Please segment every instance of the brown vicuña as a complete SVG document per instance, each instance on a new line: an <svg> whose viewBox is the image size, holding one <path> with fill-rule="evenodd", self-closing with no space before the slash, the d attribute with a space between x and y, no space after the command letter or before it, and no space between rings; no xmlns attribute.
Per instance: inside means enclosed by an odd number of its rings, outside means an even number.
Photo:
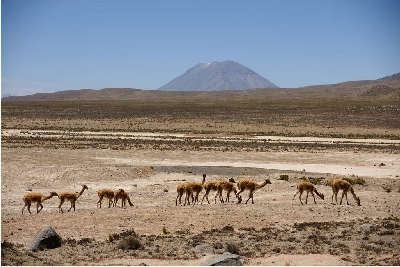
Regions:
<svg viewBox="0 0 400 267"><path fill-rule="evenodd" d="M25 204L25 205L22 209L22 216L25 208L26 206L29 213L31 213L30 208L32 203L37 203L37 213L39 213L43 208L42 202L43 202L46 200L58 195L56 192L50 192L50 195L48 196L44 196L43 194L35 192L31 192L24 195L23 200ZM40 210L39 208L40 206Z"/></svg>
<svg viewBox="0 0 400 267"><path fill-rule="evenodd" d="M203 202L205 197L209 205L210 203L208 197L210 191L217 191L217 193L215 196L215 203L218 196L220 197L220 201L223 202L222 198L222 194L221 192L221 196L219 194L219 191L220 181L209 181L204 183L203 187L205 190L206 191L202 199L201 205Z"/></svg>
<svg viewBox="0 0 400 267"><path fill-rule="evenodd" d="M239 201L238 203L241 203L241 197L240 195L243 191L248 190L250 191L249 196L249 197L245 203L246 204L250 199L251 197L252 201L252 204L254 204L254 200L253 197L254 191L259 189L263 187L268 184L272 184L271 183L269 179L266 179L263 183L259 184L251 180L245 179L241 179L237 184L239 191L237 194L237 199L238 197Z"/></svg>
<svg viewBox="0 0 400 267"><path fill-rule="evenodd" d="M110 189L102 189L98 191L98 193L99 199L97 203L97 207L101 208L101 206L103 198L107 198L109 203L109 209L114 202L114 191Z"/></svg>
<svg viewBox="0 0 400 267"><path fill-rule="evenodd" d="M63 192L58 194L59 200L60 198L60 203L58 207L59 208L59 212L61 212L63 213L62 207L61 207L66 200L70 202L71 204L71 206L68 211L69 211L73 208L75 212L75 203L77 200L88 187L86 185L82 185L82 188L80 192L79 193L69 192Z"/></svg>
<svg viewBox="0 0 400 267"><path fill-rule="evenodd" d="M185 192L185 188L187 183L184 183L179 185L178 184L177 189L176 205L177 207L178 203L178 199L179 199L179 203L181 206L181 199L183 195ZM186 205L186 200L185 203Z"/></svg>
<svg viewBox="0 0 400 267"><path fill-rule="evenodd" d="M203 185L205 181L206 175L207 174L203 174L203 179L202 184L194 182L188 182L181 184L177 186L177 190L176 205L178 205L178 200L179 198L179 203L181 206L181 199L184 193L186 193L185 197L185 201L184 205L186 205L187 202L190 206L190 203L189 198L191 197L192 198L192 202L195 202L194 194L195 192L194 188L195 186L199 194L201 190L201 188L199 192L198 190L199 190L198 184Z"/></svg>
<svg viewBox="0 0 400 267"><path fill-rule="evenodd" d="M218 195L220 196L221 202L224 202L222 193L224 189L226 192L227 190L227 195L225 201L226 203L230 203L229 202L230 193L233 191L235 195L236 199L237 197L237 191L234 184L236 181L232 178L231 178L227 181L219 181L218 190Z"/></svg>
<svg viewBox="0 0 400 267"><path fill-rule="evenodd" d="M196 203L198 203L198 198L199 194L203 188L205 182L206 176L206 174L203 174L203 176L202 183L194 182L188 182L185 186L186 197L185 198L185 203L186 205L186 201L190 206L190 202L189 198L192 197L193 206Z"/></svg>
<svg viewBox="0 0 400 267"><path fill-rule="evenodd" d="M297 185L297 191L293 198L293 200L296 196L296 195L300 193L299 198L299 199L302 205L303 203L301 197L304 191L306 191L307 192L305 204L306 203L307 205L308 195L310 192L314 199L314 203L316 204L315 196L314 195L314 191L323 201L324 199L324 195L321 193L319 193L313 184L309 182L299 182Z"/></svg>
<svg viewBox="0 0 400 267"><path fill-rule="evenodd" d="M129 205L132 206L134 206L133 205L127 192L122 189L119 189L115 191L114 205L116 206L119 199L121 199L121 208L125 207L126 205L126 201L128 201Z"/></svg>
<svg viewBox="0 0 400 267"><path fill-rule="evenodd" d="M334 179L331 184L333 192L332 197L332 204L333 202L333 198L335 195L336 205L337 203L337 195L340 190L343 190L342 196L340 202L340 206L342 203L343 197L346 196L347 205L349 205L347 196L347 192L350 191L353 196L353 197L358 205L359 206L361 206L360 202L360 198L356 196L356 195L352 186L350 183L344 180L340 179Z"/></svg>

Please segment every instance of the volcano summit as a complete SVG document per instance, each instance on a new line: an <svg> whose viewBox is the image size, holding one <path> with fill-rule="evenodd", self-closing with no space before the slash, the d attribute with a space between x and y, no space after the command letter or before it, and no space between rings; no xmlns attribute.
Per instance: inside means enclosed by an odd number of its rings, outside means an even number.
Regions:
<svg viewBox="0 0 400 267"><path fill-rule="evenodd" d="M158 89L158 90L171 91L206 91L229 90L241 90L257 88L276 88L278 87L267 79L246 67L240 64L230 60L222 62L200 63L186 71L186 72Z"/></svg>

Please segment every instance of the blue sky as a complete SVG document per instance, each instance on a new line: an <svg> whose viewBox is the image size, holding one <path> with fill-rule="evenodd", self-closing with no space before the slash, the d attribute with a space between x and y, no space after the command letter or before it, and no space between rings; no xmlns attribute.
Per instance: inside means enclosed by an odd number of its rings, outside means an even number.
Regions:
<svg viewBox="0 0 400 267"><path fill-rule="evenodd" d="M300 87L309 85L337 83L352 80L375 79L400 72L400 1L371 0L357 1L277 1L151 1L104 0L94 1L39 1L1 0L1 60L2 94L20 95L86 88L99 89L109 87L123 87L147 89L156 89L167 83L198 63L233 60L255 71L280 87Z"/></svg>

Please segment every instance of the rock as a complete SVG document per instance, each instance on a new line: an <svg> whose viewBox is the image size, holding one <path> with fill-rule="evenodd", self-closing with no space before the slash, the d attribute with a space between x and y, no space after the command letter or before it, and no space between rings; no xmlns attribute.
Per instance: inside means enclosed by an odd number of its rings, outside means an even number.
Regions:
<svg viewBox="0 0 400 267"><path fill-rule="evenodd" d="M226 252L222 254L220 254L208 255L200 259L195 261L188 265L207 266L241 266L243 265L241 261L239 259L239 255L228 253L230 252Z"/></svg>
<svg viewBox="0 0 400 267"><path fill-rule="evenodd" d="M343 233L346 233L351 231L353 229L350 227L345 227L343 228L338 228L338 232L339 231Z"/></svg>
<svg viewBox="0 0 400 267"><path fill-rule="evenodd" d="M61 246L61 238L52 226L44 226L36 235L32 240L31 242L26 245L26 248L34 251L42 249L51 249L56 248Z"/></svg>
<svg viewBox="0 0 400 267"><path fill-rule="evenodd" d="M360 228L363 230L369 231L372 225L373 224L366 223L364 224L359 225L359 229Z"/></svg>
<svg viewBox="0 0 400 267"><path fill-rule="evenodd" d="M224 227L223 226L222 231L230 232L233 232L234 230L233 226L228 225Z"/></svg>
<svg viewBox="0 0 400 267"><path fill-rule="evenodd" d="M191 249L197 254L204 256L211 254L214 254L213 248L206 244L199 244L201 245L197 245L195 248Z"/></svg>

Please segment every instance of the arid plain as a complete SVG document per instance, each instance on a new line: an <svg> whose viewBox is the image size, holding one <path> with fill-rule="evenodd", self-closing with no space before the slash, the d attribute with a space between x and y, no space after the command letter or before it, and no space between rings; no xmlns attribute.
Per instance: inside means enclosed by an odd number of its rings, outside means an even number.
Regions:
<svg viewBox="0 0 400 267"><path fill-rule="evenodd" d="M123 91L123 99L107 100L98 96L87 100L83 94L75 101L64 94L62 99L19 101L2 101L1 221L2 265L168 265L197 265L207 253L221 254L226 251L238 254L242 263L248 265L399 265L400 223L400 113L399 82L352 83L308 88L272 90L262 89L234 92L192 93L168 93L135 91L135 97L126 97L130 90L110 89L102 92L115 96ZM254 204L239 203L232 193L230 203L214 203L215 191L210 194L210 201L188 206L176 205L176 186L187 181L201 182L203 172L207 174L207 180L250 179L260 183L269 178L271 183L254 192ZM58 213L59 198L54 197L45 201L43 210L37 215L35 205L22 216L23 196L30 190L48 195L50 191L79 191L84 183L89 188L78 199L75 211L67 212L70 203L63 204L64 213ZM33 252L23 248L44 225L52 225L64 240L60 248ZM332 205L330 181L336 177L350 179L362 205L358 207L350 193L349 205ZM128 192L134 206L109 208L105 199L101 209L96 206L98 200L97 191L102 188L123 189ZM324 199L308 197L308 204L302 205L297 197L293 200L297 182L311 180L324 195ZM137 247L127 247L126 240L136 240ZM241 194L246 201L249 190ZM204 189L200 194L200 203L204 194Z"/></svg>

